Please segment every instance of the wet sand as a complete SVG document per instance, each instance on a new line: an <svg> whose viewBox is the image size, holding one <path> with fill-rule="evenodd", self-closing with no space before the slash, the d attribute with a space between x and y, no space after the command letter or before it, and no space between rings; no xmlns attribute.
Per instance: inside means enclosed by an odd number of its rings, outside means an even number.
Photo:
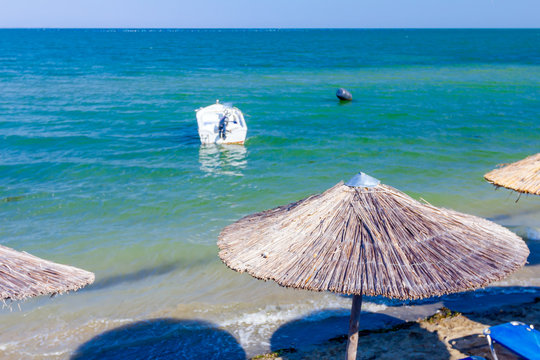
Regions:
<svg viewBox="0 0 540 360"><path fill-rule="evenodd" d="M536 240L528 240L528 245L531 252L526 266L508 278L485 289L420 301L394 302L379 298L364 298L369 303L380 303L386 305L382 310L375 312L363 312L360 319L359 359L459 359L472 355L476 355L491 359L486 340L482 333L486 327L512 321L520 321L540 328L540 243ZM309 317L301 318L283 325L275 331L271 339L271 352L259 356L269 358L297 360L302 359L344 359L346 340L345 335L348 328L348 315L342 315L315 321ZM432 318L442 307L450 309L454 316ZM502 350L499 359L518 359L506 351ZM248 356L256 358L255 354L248 352Z"/></svg>
<svg viewBox="0 0 540 360"><path fill-rule="evenodd" d="M371 359L460 359L472 355L481 356L487 359L491 359L491 355L485 338L482 333L486 327L511 321L519 321L540 327L540 297L536 297L531 301L524 303L514 303L500 307L496 305L497 298L490 307L477 304L477 310L470 312L459 312L452 309L461 307L450 305L450 309L446 308L437 311L431 316L413 321L407 321L389 328L360 331L358 359L366 360ZM342 335L317 344L278 349L271 353L256 356L252 359L281 359L285 360L314 359L343 359L345 355L346 336ZM500 360L519 359L508 351L496 345L496 349ZM485 308L479 311L478 305Z"/></svg>

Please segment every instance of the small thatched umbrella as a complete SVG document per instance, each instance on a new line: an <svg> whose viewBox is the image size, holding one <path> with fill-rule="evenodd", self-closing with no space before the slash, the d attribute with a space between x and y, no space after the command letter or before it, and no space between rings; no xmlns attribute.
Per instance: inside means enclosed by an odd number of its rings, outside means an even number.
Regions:
<svg viewBox="0 0 540 360"><path fill-rule="evenodd" d="M3 301L8 300L20 300L31 297L50 294L52 295L69 291L74 291L94 282L94 274L71 266L59 264L39 258L24 252L20 252L0 245L0 296Z"/></svg>
<svg viewBox="0 0 540 360"><path fill-rule="evenodd" d="M504 187L523 193L540 195L540 152L524 159L504 166L493 170L485 174L484 177L487 181L495 185Z"/></svg>
<svg viewBox="0 0 540 360"><path fill-rule="evenodd" d="M312 196L291 204L248 216L223 229L219 237L220 258L233 270L247 272L258 279L273 280L282 286L319 291L329 291L353 295L347 359L355 359L362 294L402 299L416 299L475 289L501 279L524 265L529 253L527 246L519 237L503 227L484 219L418 202L405 194L364 174L360 173L346 184L339 183L322 194Z"/></svg>

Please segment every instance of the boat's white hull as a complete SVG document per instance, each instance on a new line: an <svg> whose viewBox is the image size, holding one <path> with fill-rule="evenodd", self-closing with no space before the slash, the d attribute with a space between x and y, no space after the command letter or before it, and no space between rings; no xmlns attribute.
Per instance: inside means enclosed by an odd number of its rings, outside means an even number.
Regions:
<svg viewBox="0 0 540 360"><path fill-rule="evenodd" d="M243 144L247 134L247 126L242 113L238 108L226 106L222 104L217 103L207 107L199 109L196 114L200 139L202 144Z"/></svg>

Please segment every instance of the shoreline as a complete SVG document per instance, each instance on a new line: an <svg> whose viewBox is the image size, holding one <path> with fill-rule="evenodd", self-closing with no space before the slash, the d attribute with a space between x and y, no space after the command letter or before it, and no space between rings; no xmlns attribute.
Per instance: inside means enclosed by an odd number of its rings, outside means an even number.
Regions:
<svg viewBox="0 0 540 360"><path fill-rule="evenodd" d="M363 312L360 319L360 330L385 331L412 321L419 327L422 320L434 315L438 309L445 307L452 311L461 313L465 316L472 314L476 316L487 311L497 313L502 308L517 309L524 304L530 304L540 298L540 285L538 275L540 271L540 242L533 240L526 240L531 252L528 263L522 270L499 282L475 291L446 295L442 297L413 301L394 301L380 297L364 299L366 304L376 305ZM249 359L262 354L270 354L276 350L293 348L297 351L296 355L288 354L284 359L300 360L306 348L318 348L321 353L316 356L330 359L343 357L338 356L332 357L331 352L345 350L345 344L338 346L328 354L325 348L332 348L332 344L328 344L329 339L339 338L345 334L348 328L350 305L346 310L336 314L337 309L321 308L310 313L278 325L271 336L267 349L245 348ZM445 347L437 350L445 354L441 359L460 359L467 356L452 357L452 353L446 348L447 342ZM427 344L441 343L441 339L433 335L428 339L422 336ZM506 320L527 322L525 316L515 313L520 316ZM484 326L476 327L479 335L487 325L484 321ZM540 310L536 308L536 318L540 320ZM402 358L404 354L394 354L396 358ZM479 345L488 345L483 338ZM402 330L405 336L408 331ZM502 320L495 323L507 322ZM380 310L376 306L383 306ZM417 358L423 358L419 354Z"/></svg>
<svg viewBox="0 0 540 360"><path fill-rule="evenodd" d="M465 301L447 302L429 315L415 320L405 320L389 326L367 330L362 326L359 335L358 359L446 359L455 360L474 355L490 359L491 355L483 330L487 327L512 321L519 321L540 327L540 288L534 293L525 293L522 297L486 299L477 302ZM288 347L276 348L271 352L250 357L253 360L269 359L284 360L317 359L344 359L347 339L346 328L343 328L342 334L318 343L306 344L296 344ZM508 351L496 345L497 354L501 360L519 359ZM366 322L373 313L363 313L361 318ZM311 324L312 328L321 324Z"/></svg>

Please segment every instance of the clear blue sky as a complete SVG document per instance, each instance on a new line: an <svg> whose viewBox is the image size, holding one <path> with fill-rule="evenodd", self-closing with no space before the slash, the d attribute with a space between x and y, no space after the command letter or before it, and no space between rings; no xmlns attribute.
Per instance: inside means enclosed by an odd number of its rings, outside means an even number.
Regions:
<svg viewBox="0 0 540 360"><path fill-rule="evenodd" d="M190 1L184 0L0 0L0 27L162 27L185 28L277 28L350 27L354 28L449 27L540 27L540 0L194 0Z"/></svg>

